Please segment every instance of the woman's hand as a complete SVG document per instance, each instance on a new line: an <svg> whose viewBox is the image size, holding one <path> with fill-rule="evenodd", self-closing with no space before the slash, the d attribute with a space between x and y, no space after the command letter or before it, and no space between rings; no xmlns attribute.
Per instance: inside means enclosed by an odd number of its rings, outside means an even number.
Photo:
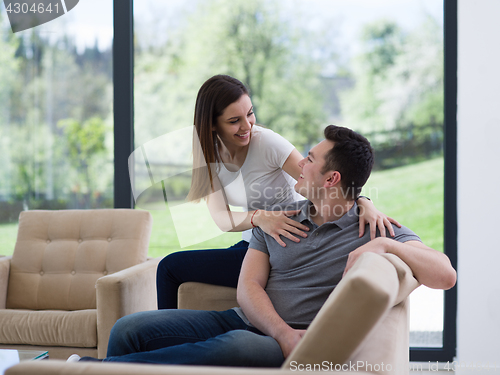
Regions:
<svg viewBox="0 0 500 375"><path fill-rule="evenodd" d="M289 218L295 215L301 210L285 211L273 211L257 210L253 217L253 224L260 227L263 231L274 238L282 247L286 247L286 245L280 237L280 235L285 237L295 242L300 242L300 239L293 235L301 236L306 239L307 235L304 231L309 231L308 227Z"/></svg>
<svg viewBox="0 0 500 375"><path fill-rule="evenodd" d="M381 212L376 208L371 200L364 198L359 198L357 202L360 207L359 228L359 237L362 237L364 233L367 222L370 226L370 237L372 241L376 236L376 231L378 226L381 237L386 237L386 226L390 234L393 238L395 235L394 229L390 223L394 224L398 227L401 227L401 224L396 220L389 217Z"/></svg>

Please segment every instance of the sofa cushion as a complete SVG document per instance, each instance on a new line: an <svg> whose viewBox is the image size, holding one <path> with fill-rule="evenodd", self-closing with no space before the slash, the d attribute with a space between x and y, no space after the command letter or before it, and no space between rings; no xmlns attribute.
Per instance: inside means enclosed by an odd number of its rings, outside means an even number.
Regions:
<svg viewBox="0 0 500 375"><path fill-rule="evenodd" d="M178 309L204 310L210 310L223 311L239 306L236 297L236 288L193 282L186 282L181 284L178 291Z"/></svg>
<svg viewBox="0 0 500 375"><path fill-rule="evenodd" d="M21 212L17 240L11 262L6 308L42 310L76 310L96 308L95 284L98 278L146 261L152 219L148 212L136 210L103 209L99 210L29 211Z"/></svg>
<svg viewBox="0 0 500 375"><path fill-rule="evenodd" d="M4 344L22 344L52 346L90 347L97 347L97 315L96 310L66 311L55 311L51 310L39 311L7 309L5 310L0 310L0 341Z"/></svg>

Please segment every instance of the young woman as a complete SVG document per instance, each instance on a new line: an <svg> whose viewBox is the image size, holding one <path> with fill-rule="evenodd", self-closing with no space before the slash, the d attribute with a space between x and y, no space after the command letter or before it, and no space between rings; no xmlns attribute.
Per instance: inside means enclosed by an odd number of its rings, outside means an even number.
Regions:
<svg viewBox="0 0 500 375"><path fill-rule="evenodd" d="M277 241L282 246L286 246L280 235L298 243L301 237L307 237L307 227L289 218L298 211L269 212L265 209L280 203L291 203L305 198L295 192L294 185L300 174L299 162L303 158L290 142L271 130L255 125L256 121L248 91L244 85L236 79L225 75L217 75L207 80L200 89L196 100L194 121L195 129L193 148L193 175L188 199L192 201L206 200L212 217L222 231L243 231L242 240L228 249L185 251L170 254L159 263L157 273L158 309L177 308L177 293L180 283L192 281L236 287L242 261L248 248L252 228L258 226ZM364 208L360 220L360 236L364 231L365 224L369 222L373 238L377 226L384 237L387 228L390 234L394 235L390 222L399 223L381 214L368 199L359 199L358 204ZM229 205L244 207L245 212L230 211Z"/></svg>

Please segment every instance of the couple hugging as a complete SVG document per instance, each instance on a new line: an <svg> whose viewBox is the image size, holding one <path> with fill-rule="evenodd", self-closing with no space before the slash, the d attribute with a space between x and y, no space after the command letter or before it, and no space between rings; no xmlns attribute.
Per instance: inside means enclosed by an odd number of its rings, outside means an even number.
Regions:
<svg viewBox="0 0 500 375"><path fill-rule="evenodd" d="M138 313L121 318L112 329L105 361L114 362L279 367L297 344L329 295L363 252L394 253L409 266L420 283L432 288L449 289L456 283L456 274L447 256L424 245L415 233L377 211L370 201L358 195L370 175L374 158L373 150L366 138L347 128L330 125L325 128L323 140L304 157L285 139L272 131L255 125L255 117L248 91L240 81L228 76L216 76L209 79L200 89L196 103L194 124L200 147L194 149L194 163L192 184L188 198L194 201L204 198L216 223L225 231L243 231L242 241L228 249L178 252L165 257L157 268L158 310ZM220 312L177 309L177 287L186 280L237 287L237 296L240 307ZM223 191L234 179L235 173L241 173L246 185L267 189L267 194L255 194L255 189ZM244 212L231 212L228 205L238 205L245 201L248 210ZM207 168L197 168L201 160ZM273 188L280 194L268 194ZM79 360L96 360L85 357Z"/></svg>

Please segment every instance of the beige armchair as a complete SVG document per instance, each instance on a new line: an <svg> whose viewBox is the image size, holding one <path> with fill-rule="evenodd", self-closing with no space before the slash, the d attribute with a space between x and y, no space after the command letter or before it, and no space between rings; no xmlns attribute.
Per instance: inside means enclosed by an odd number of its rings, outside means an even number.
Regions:
<svg viewBox="0 0 500 375"><path fill-rule="evenodd" d="M104 209L98 210L28 211L20 213L17 242L12 257L0 258L0 348L48 350L50 358L66 358L73 353L85 355L105 357L110 331L117 319L130 313L156 308L155 276L158 260L147 260L148 244L152 226L152 219L149 212L129 209Z"/></svg>
<svg viewBox="0 0 500 375"><path fill-rule="evenodd" d="M402 375L409 374L409 358L408 295L419 285L408 266L397 257L391 254L380 255L372 253L364 253L332 293L316 317L303 338L280 369L262 369L226 368L202 366L177 366L109 363L98 364L89 362L67 363L56 361L45 361L19 364L6 371L6 375L19 375L34 374L39 375L84 373L88 375L137 374L204 375L219 374L246 375L244 374L272 375L312 370L332 370L336 372L349 372L354 370L358 374L383 374ZM236 289L196 283L185 283L179 289L179 307L194 309L225 309L236 305Z"/></svg>

